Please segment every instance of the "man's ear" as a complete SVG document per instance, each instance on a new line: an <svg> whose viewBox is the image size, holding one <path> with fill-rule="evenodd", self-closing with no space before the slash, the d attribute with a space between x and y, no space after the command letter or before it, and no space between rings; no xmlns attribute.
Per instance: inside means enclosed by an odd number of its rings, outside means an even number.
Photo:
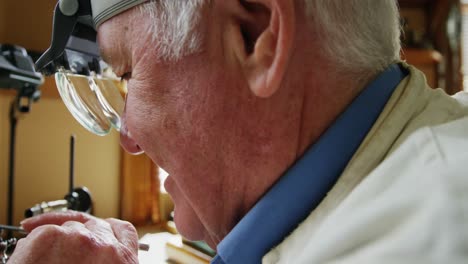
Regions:
<svg viewBox="0 0 468 264"><path fill-rule="evenodd" d="M244 43L245 56L243 56L241 64L243 68L245 76L252 92L257 96L266 98L274 94L279 88L286 71L290 56L294 40L295 18L294 1L288 0L241 0L240 2L246 13L245 20L242 21L240 27Z"/></svg>

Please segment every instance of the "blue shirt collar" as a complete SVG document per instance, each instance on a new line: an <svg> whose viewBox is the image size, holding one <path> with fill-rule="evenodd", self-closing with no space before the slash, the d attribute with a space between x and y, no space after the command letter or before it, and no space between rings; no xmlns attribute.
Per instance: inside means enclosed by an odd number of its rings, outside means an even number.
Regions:
<svg viewBox="0 0 468 264"><path fill-rule="evenodd" d="M264 255L277 245L289 234L315 209L335 183L351 158L375 122L395 89L408 73L399 64L394 64L381 74L361 92L348 107L326 131L305 153L256 204L224 239L218 246L218 255L213 259L212 264L255 263L260 263Z"/></svg>

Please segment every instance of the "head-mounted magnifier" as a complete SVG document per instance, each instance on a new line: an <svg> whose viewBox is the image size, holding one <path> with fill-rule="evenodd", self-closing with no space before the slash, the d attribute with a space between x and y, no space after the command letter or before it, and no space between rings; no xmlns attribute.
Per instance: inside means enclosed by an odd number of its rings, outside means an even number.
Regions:
<svg viewBox="0 0 468 264"><path fill-rule="evenodd" d="M124 107L125 86L112 72L106 63L101 59L96 36L99 25L112 17L148 0L60 0L55 7L53 22L52 39L50 47L39 59L36 63L36 69L46 75L55 74L56 84L63 101L76 120L88 130L98 135L107 135L113 127L120 131L121 123L121 117Z"/></svg>

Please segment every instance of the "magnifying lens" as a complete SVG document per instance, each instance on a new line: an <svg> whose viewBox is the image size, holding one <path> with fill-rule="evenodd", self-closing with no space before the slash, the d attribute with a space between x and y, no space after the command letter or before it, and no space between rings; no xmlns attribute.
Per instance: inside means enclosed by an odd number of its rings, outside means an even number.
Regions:
<svg viewBox="0 0 468 264"><path fill-rule="evenodd" d="M120 131L121 123L121 115L124 111L126 88L126 83L120 80L112 73L112 69L102 60L96 38L96 30L100 24L114 16L148 0L60 0L55 7L53 25L52 41L50 47L39 59L36 63L36 69L45 75L54 75L59 93L66 106L76 120L88 130L93 133L102 136L108 134L112 128Z"/></svg>

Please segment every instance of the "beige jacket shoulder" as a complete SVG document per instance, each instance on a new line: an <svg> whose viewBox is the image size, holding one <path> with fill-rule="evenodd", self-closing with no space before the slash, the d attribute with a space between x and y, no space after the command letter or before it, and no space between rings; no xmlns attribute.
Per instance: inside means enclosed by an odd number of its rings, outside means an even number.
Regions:
<svg viewBox="0 0 468 264"><path fill-rule="evenodd" d="M448 96L441 90L430 89L427 85L424 75L416 69L405 64L411 73L396 89L379 118L355 154L338 181L319 206L283 242L264 256L263 263L463 263L468 263L468 94L460 93L452 97Z"/></svg>

